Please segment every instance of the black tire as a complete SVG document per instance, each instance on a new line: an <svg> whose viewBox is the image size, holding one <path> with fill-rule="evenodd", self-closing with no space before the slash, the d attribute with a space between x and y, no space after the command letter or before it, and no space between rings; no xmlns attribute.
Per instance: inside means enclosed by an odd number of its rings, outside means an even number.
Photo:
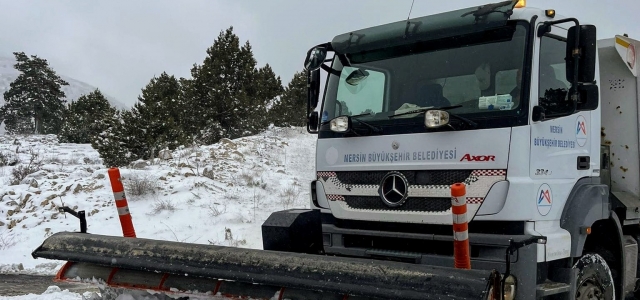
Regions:
<svg viewBox="0 0 640 300"><path fill-rule="evenodd" d="M574 266L574 269L579 269L576 285L576 294L574 299L579 300L590 300L594 299L603 300L611 300L615 299L615 285L611 271L606 261L601 255L593 253L588 253L581 257Z"/></svg>

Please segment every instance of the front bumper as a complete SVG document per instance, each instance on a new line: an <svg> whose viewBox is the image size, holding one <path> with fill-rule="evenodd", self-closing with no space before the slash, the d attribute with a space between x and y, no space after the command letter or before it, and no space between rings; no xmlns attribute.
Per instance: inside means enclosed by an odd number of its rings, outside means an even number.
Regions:
<svg viewBox="0 0 640 300"><path fill-rule="evenodd" d="M380 224L370 227L375 229L367 229L367 226L357 226L349 227L349 222L336 222L330 214L323 214L322 232L323 236L323 245L325 253L343 256L379 259L442 267L454 267L453 250L453 235L441 233L437 234L424 232L403 232L382 230ZM506 271L506 252L511 240L518 242L530 239L530 235L518 234L506 235L482 233L470 233L469 238L471 249L471 269L488 271L497 270L502 274ZM518 298L523 299L535 299L538 280L537 245L533 244L521 248L511 255L511 273L518 278Z"/></svg>

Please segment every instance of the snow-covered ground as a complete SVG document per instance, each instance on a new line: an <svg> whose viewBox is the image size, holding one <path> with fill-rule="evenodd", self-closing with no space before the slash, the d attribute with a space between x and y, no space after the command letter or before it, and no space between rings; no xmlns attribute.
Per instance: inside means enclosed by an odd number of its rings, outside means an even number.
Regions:
<svg viewBox="0 0 640 300"><path fill-rule="evenodd" d="M224 245L262 249L261 225L272 212L293 207L309 207L308 182L314 178L315 135L307 134L304 128L275 128L258 135L234 140L225 140L213 145L182 148L172 152L172 158L135 163L130 167L120 169L137 237L194 243ZM35 136L17 137L0 135L0 154L11 161L18 157L19 165L0 167L0 272L19 272L53 275L62 262L31 258L31 253L47 237L55 232L79 230L79 221L71 215L58 212L57 207L65 205L87 213L89 233L122 236L121 229L106 168L102 165L98 153L88 145L58 143L55 136ZM12 174L30 163L41 170L15 183Z"/></svg>
<svg viewBox="0 0 640 300"><path fill-rule="evenodd" d="M56 286L50 286L44 293L40 294L28 294L20 296L6 297L0 296L0 300L6 299L17 300L79 300L90 299L93 293L89 292L82 294L75 293L68 290L63 290Z"/></svg>

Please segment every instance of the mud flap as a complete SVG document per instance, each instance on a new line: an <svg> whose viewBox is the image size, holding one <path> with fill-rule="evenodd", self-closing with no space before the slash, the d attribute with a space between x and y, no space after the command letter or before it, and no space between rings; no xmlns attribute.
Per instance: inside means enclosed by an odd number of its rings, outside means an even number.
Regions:
<svg viewBox="0 0 640 300"><path fill-rule="evenodd" d="M239 248L183 243L137 238L128 238L78 233L63 232L54 234L32 253L32 257L69 261L59 272L58 279L99 279L111 286L138 289L149 289L168 292L195 291L202 293L242 296L266 299L327 299L343 299L347 295L352 299L380 298L385 299L484 299L490 277L489 271L465 270L385 261Z"/></svg>

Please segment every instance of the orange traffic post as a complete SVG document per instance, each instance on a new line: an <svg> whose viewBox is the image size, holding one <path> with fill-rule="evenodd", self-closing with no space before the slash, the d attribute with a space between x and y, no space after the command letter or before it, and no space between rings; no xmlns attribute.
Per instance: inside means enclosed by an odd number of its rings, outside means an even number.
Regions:
<svg viewBox="0 0 640 300"><path fill-rule="evenodd" d="M470 256L470 249L468 235L467 205L466 202L466 186L462 183L456 183L451 186L451 194L454 238L454 266L458 269L471 269Z"/></svg>
<svg viewBox="0 0 640 300"><path fill-rule="evenodd" d="M131 237L135 238L136 236L129 209L120 175L119 169L114 167L109 169L108 172L115 200L124 237Z"/></svg>

